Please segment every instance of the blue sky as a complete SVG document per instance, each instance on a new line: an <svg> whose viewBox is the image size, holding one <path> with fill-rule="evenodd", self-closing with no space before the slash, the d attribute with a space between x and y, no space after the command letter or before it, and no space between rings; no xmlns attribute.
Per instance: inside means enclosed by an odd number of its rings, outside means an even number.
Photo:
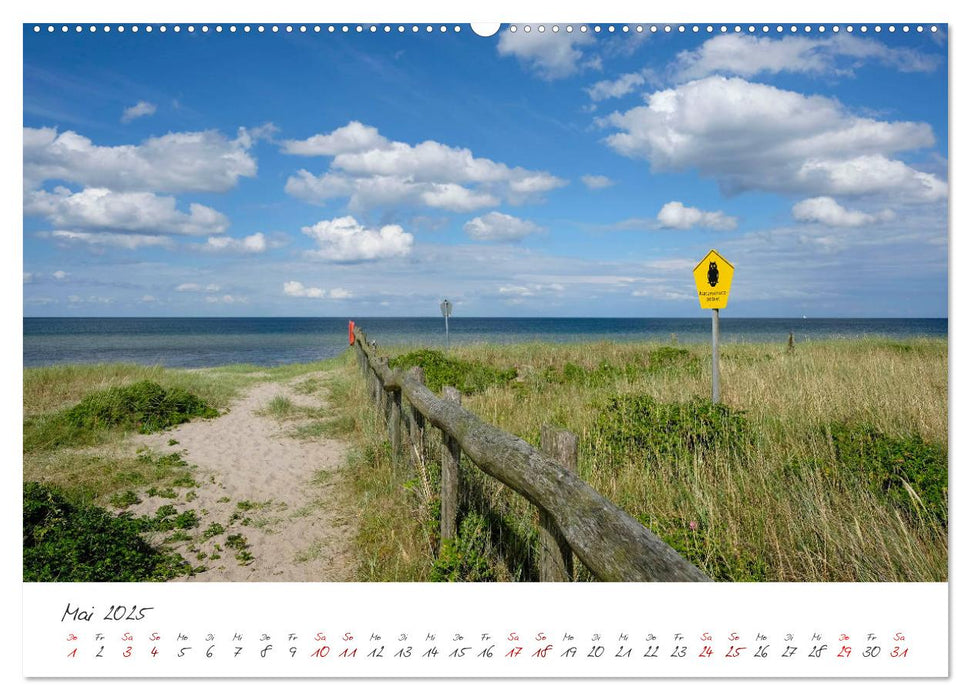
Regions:
<svg viewBox="0 0 971 700"><path fill-rule="evenodd" d="M728 314L739 316L947 316L947 28L935 32L785 31L644 31L516 31L483 39L470 31L392 32L264 31L175 31L35 33L31 24L24 30L24 315L409 316L436 314L441 296L452 298L457 316L691 316L700 314L690 269L713 247L736 265Z"/></svg>

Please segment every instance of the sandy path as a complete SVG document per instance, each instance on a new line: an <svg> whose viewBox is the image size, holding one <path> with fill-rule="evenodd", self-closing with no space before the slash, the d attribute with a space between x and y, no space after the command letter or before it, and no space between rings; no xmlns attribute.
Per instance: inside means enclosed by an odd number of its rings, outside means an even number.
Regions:
<svg viewBox="0 0 971 700"><path fill-rule="evenodd" d="M194 566L204 565L208 569L187 579L202 581L354 581L356 562L353 555L354 518L340 487L340 472L345 463L347 445L340 441L318 437L304 441L289 435L301 422L258 415L274 397L285 396L298 406L326 409L326 403L316 396L299 395L290 385L306 379L308 374L288 384L271 382L259 384L230 406L229 412L215 419L188 423L160 434L139 436L138 443L164 455L178 450L186 461L197 466L192 472L198 487L177 489L179 498L147 497L131 510L152 515L160 505L171 504L181 511L192 508L199 516L199 526L185 532L193 539L175 544L175 549ZM245 538L244 554L227 544L228 537L238 534ZM213 522L221 525L225 532L208 537L203 535Z"/></svg>

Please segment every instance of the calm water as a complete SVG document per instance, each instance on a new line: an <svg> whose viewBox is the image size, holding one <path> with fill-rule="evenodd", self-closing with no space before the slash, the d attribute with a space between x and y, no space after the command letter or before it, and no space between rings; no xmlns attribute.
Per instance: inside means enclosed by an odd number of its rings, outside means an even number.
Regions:
<svg viewBox="0 0 971 700"><path fill-rule="evenodd" d="M24 318L24 366L38 366L56 364L126 362L173 367L199 367L246 363L266 366L317 360L338 355L347 347L347 318ZM710 339L710 317L676 319L530 318L451 318L450 335L452 344L537 341L552 342L591 341L603 339L669 341L674 334L681 342L704 342ZM947 337L948 319L750 319L725 317L721 319L722 342L785 342L792 330L797 342L814 339L848 338L875 335L902 338L918 336ZM370 318L357 321L379 345L411 345L444 346L444 323L440 318Z"/></svg>

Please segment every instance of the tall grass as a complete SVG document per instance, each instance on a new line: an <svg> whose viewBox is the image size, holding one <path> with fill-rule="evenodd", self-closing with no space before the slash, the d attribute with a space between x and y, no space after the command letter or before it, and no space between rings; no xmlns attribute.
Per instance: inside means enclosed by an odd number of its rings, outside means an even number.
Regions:
<svg viewBox="0 0 971 700"><path fill-rule="evenodd" d="M733 419L720 423L699 413L711 391L710 352L706 346L629 343L481 345L456 348L450 355L457 360L503 372L515 368L515 378L464 397L463 404L483 419L538 445L541 426L547 422L574 431L580 438L579 472L594 488L632 514L717 580L826 581L935 581L947 579L946 457L947 453L947 343L933 338L898 341L877 338L803 343L788 353L784 343L723 345L721 362L722 402ZM364 492L373 499L383 481L379 520L394 520L399 548L374 547L375 569L390 577L405 560L409 575L419 576L434 563L435 542L417 525L402 539L403 502L414 518L422 515L421 497L402 493L406 478L390 469L381 421L361 412L358 437L364 451L357 472L371 482ZM466 480L481 508L492 515L493 549L501 566L503 551L529 545L536 509L495 481L467 468ZM673 444L693 430L742 430L740 439L688 445L683 449L634 449L622 439L624 420L631 430L656 430L651 445ZM384 528L362 528L362 546L377 545ZM510 578L529 578L529 566L504 568ZM434 518L436 504L433 492L423 508Z"/></svg>

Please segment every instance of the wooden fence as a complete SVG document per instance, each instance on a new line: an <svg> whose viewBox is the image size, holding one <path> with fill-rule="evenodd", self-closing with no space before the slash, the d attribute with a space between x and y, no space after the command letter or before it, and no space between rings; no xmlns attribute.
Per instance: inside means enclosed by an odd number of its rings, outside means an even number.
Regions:
<svg viewBox="0 0 971 700"><path fill-rule="evenodd" d="M370 398L386 419L394 460L404 459L406 430L413 458L422 460L427 453L426 428L428 424L441 431L441 539L456 537L460 485L458 468L462 453L480 470L521 494L540 510L539 565L540 581L573 581L573 553L601 581L709 581L708 577L630 515L604 497L576 475L577 439L572 433L544 426L541 437L542 451L484 421L462 407L460 392L447 386L439 397L425 386L421 369L391 369L387 358L379 356L361 328L351 326L351 336L361 372L366 379ZM412 420L405 422L404 402L410 405Z"/></svg>

